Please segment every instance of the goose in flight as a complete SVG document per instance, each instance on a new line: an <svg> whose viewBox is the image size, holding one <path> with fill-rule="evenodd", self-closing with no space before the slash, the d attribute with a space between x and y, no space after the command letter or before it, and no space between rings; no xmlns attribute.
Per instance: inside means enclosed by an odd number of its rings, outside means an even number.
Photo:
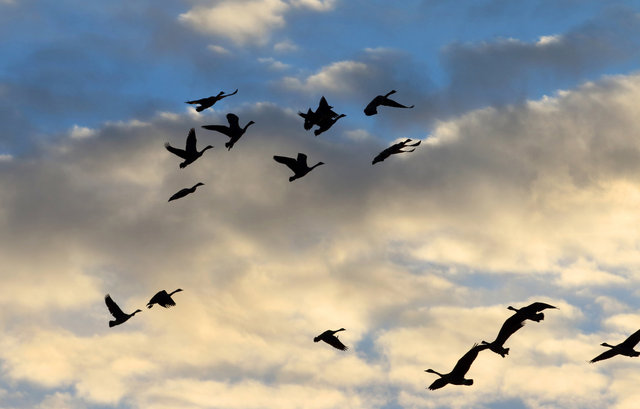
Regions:
<svg viewBox="0 0 640 409"><path fill-rule="evenodd" d="M177 192L169 198L168 202L178 199L179 199L187 195L195 192L197 187L205 184L200 182L190 188L184 188Z"/></svg>
<svg viewBox="0 0 640 409"><path fill-rule="evenodd" d="M206 98L198 99L199 100L186 101L185 103L191 104L195 104L200 105L196 109L197 112L200 112L212 106L217 102L222 99L229 96L235 95L238 91L238 88L232 93L224 95L224 91L222 91L215 96L211 96Z"/></svg>
<svg viewBox="0 0 640 409"><path fill-rule="evenodd" d="M395 101L388 98L388 97L396 92L394 89L385 95L378 95L365 107L364 112L367 116L371 116L377 114L377 106L386 106L400 108L413 108L415 105L407 106L400 104Z"/></svg>
<svg viewBox="0 0 640 409"><path fill-rule="evenodd" d="M383 161L390 156L394 154L414 152L416 148L407 150L402 150L403 148L408 147L416 147L420 145L421 141L411 144L412 140L407 138L405 141L399 142L385 149L381 152L373 159L372 164L373 165L379 162Z"/></svg>
<svg viewBox="0 0 640 409"><path fill-rule="evenodd" d="M326 131L330 128L341 118L346 116L345 114L341 114L335 117L326 117L317 123L318 127L315 131L314 129L314 135L317 136Z"/></svg>
<svg viewBox="0 0 640 409"><path fill-rule="evenodd" d="M143 311L139 309L130 314L125 314L120 308L112 299L108 293L105 297L105 302L109 311L115 319L110 321L109 322L109 327L111 327L124 323L132 317L137 313Z"/></svg>
<svg viewBox="0 0 640 409"><path fill-rule="evenodd" d="M320 100L319 105L315 112L309 108L307 113L298 112L298 115L304 118L304 130L310 130L314 125L318 125L324 118L334 118L338 116L338 114L332 110L333 107L329 105L324 96L322 96Z"/></svg>
<svg viewBox="0 0 640 409"><path fill-rule="evenodd" d="M640 340L640 330L638 330L621 343L614 346L607 343L602 343L601 346L611 348L589 361L589 363L593 363L610 358L617 355L622 355L631 357L635 357L640 356L640 352L633 349L637 344Z"/></svg>
<svg viewBox="0 0 640 409"><path fill-rule="evenodd" d="M307 155L299 152L296 159L288 157L280 156L273 156L274 160L287 166L294 172L294 175L289 178L290 183L291 182L296 179L300 178L304 176L316 167L325 163L319 162L313 166L309 167L307 164Z"/></svg>
<svg viewBox="0 0 640 409"><path fill-rule="evenodd" d="M191 128L188 134L186 141L186 145L185 150L173 147L169 143L165 143L165 148L170 152L180 157L185 160L178 167L183 168L192 163L201 156L208 149L214 148L210 144L204 148L200 151L197 151L196 144L197 143L195 129Z"/></svg>
<svg viewBox="0 0 640 409"><path fill-rule="evenodd" d="M441 377L435 381L427 388L431 390L435 390L443 387L448 384L469 386L473 384L473 379L465 379L464 377L480 351L481 351L490 347L487 345L482 345L474 344L472 348L460 358L450 373L445 374L441 374L432 369L425 370L425 372L433 373Z"/></svg>
<svg viewBox="0 0 640 409"><path fill-rule="evenodd" d="M227 147L229 151L234 145L246 131L249 126L255 123L254 121L249 121L243 129L239 125L239 120L238 116L232 113L226 115L229 125L230 126L220 125L205 125L201 127L210 130L219 132L224 134L231 139L225 143L225 147Z"/></svg>
<svg viewBox="0 0 640 409"><path fill-rule="evenodd" d="M150 300L147 305L147 308L152 308L153 304L157 304L165 308L168 308L176 305L174 301L171 296L176 293L182 291L182 289L177 289L172 292L168 293L164 290L157 292Z"/></svg>
<svg viewBox="0 0 640 409"><path fill-rule="evenodd" d="M483 340L481 344L488 345L490 350L500 355L504 358L509 352L509 348L504 348L503 345L511 335L524 326L524 321L528 319L538 322L544 319L544 314L540 312L545 309L552 308L558 308L548 304L539 302L536 302L520 309L510 306L507 308L516 312L504 322L495 340L489 343Z"/></svg>
<svg viewBox="0 0 640 409"><path fill-rule="evenodd" d="M348 350L348 347L343 344L338 338L335 334L340 331L345 331L344 327L334 331L330 330L325 331L321 334L313 338L315 342L323 341L337 349L344 351Z"/></svg>

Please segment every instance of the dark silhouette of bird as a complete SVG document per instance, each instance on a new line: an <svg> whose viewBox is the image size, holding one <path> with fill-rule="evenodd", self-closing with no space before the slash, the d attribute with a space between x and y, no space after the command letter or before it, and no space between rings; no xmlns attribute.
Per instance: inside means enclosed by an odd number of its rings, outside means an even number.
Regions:
<svg viewBox="0 0 640 409"><path fill-rule="evenodd" d="M226 115L229 125L230 126L220 125L206 125L201 127L206 129L219 132L226 135L231 139L225 143L225 147L227 147L229 151L234 145L246 131L249 126L255 123L254 121L249 121L243 129L239 125L239 120L238 116L232 113Z"/></svg>
<svg viewBox="0 0 640 409"><path fill-rule="evenodd" d="M184 188L179 191L173 195L169 198L169 202L174 200L179 199L187 195L195 192L197 187L205 184L200 182L191 187L192 188Z"/></svg>
<svg viewBox="0 0 640 409"><path fill-rule="evenodd" d="M441 374L432 369L425 370L425 372L433 373L441 377L434 382L427 388L431 390L435 390L443 387L448 384L461 385L469 386L473 384L473 379L465 379L464 377L480 351L481 351L490 347L487 345L482 345L474 344L472 348L460 358L450 373L445 374Z"/></svg>
<svg viewBox="0 0 640 409"><path fill-rule="evenodd" d="M377 106L386 106L400 108L413 108L415 105L407 106L400 104L395 101L388 98L388 97L396 92L394 89L385 95L378 95L365 107L364 112L367 116L371 116L377 114Z"/></svg>
<svg viewBox="0 0 640 409"><path fill-rule="evenodd" d="M516 312L504 322L495 340L491 342L482 341L482 345L488 345L490 350L500 355L504 358L509 352L509 348L504 348L503 345L511 335L524 326L524 321L528 319L538 322L544 319L544 314L540 312L545 309L552 308L556 309L557 307L544 303L536 302L520 309L510 306L507 308Z"/></svg>
<svg viewBox="0 0 640 409"><path fill-rule="evenodd" d="M190 101L186 101L185 103L192 104L198 104L199 106L195 108L198 113L212 106L217 102L222 99L229 96L234 95L238 92L238 88L232 93L224 95L224 91L222 91L218 94L216 96L212 96L205 98Z"/></svg>
<svg viewBox="0 0 640 409"><path fill-rule="evenodd" d="M621 343L614 346L607 343L603 343L600 345L611 348L589 361L591 363L607 359L617 355L622 355L631 357L635 357L640 356L640 352L633 349L637 344L640 340L640 330L638 330Z"/></svg>
<svg viewBox="0 0 640 409"><path fill-rule="evenodd" d="M147 308L152 308L153 304L157 304L165 308L168 308L176 305L174 301L171 296L176 293L182 291L182 289L177 289L172 292L168 293L164 290L157 292L150 300L147 305Z"/></svg>
<svg viewBox="0 0 640 409"><path fill-rule="evenodd" d="M331 128L339 119L346 116L345 114L341 114L335 117L326 117L320 121L317 125L318 125L318 129L314 130L314 135L317 136Z"/></svg>
<svg viewBox="0 0 640 409"><path fill-rule="evenodd" d="M372 164L373 165L379 162L383 161L390 156L394 154L414 152L416 147L420 145L421 141L419 141L413 144L408 144L413 140L409 139L404 140L406 141L399 142L385 149L381 152L373 159ZM414 149L406 150L401 150L406 147L414 147Z"/></svg>
<svg viewBox="0 0 640 409"><path fill-rule="evenodd" d="M320 100L318 108L313 112L309 107L307 113L298 112L298 115L305 119L304 129L309 130L315 125L317 125L326 118L334 118L338 116L338 114L332 110L333 107L329 105L324 96L322 96Z"/></svg>
<svg viewBox="0 0 640 409"><path fill-rule="evenodd" d="M108 293L105 297L105 302L107 306L110 313L115 319L109 322L109 327L111 327L124 323L132 317L137 313L143 311L139 309L130 314L125 314L120 308L112 299Z"/></svg>
<svg viewBox="0 0 640 409"><path fill-rule="evenodd" d="M330 330L325 331L321 334L313 338L315 342L323 341L337 349L344 351L348 350L348 347L343 344L338 338L335 334L340 331L345 331L344 327L334 331Z"/></svg>
<svg viewBox="0 0 640 409"><path fill-rule="evenodd" d="M193 162L201 156L208 149L214 148L210 144L198 152L196 146L196 142L197 144L195 129L191 128L188 134L186 141L186 145L185 150L173 147L169 143L165 143L165 146L168 151L180 157L185 160L179 166L180 168L184 168Z"/></svg>
<svg viewBox="0 0 640 409"><path fill-rule="evenodd" d="M287 166L294 172L294 175L289 178L290 183L291 182L296 179L300 178L304 176L316 167L325 163L319 162L313 166L309 167L307 164L307 155L299 152L296 159L288 157L280 156L273 156L274 160Z"/></svg>

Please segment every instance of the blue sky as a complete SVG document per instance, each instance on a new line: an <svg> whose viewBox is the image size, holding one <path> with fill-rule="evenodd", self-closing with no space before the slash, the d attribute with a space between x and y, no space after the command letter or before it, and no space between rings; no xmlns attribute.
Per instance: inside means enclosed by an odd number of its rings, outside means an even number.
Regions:
<svg viewBox="0 0 640 409"><path fill-rule="evenodd" d="M640 4L636 1L412 1L284 0L88 2L0 0L0 203L0 246L3 260L0 311L0 409L64 409L453 408L592 408L635 409L639 398L637 360L621 356L589 366L586 362L603 351L602 342L619 343L640 327L638 304L640 277L640 142ZM557 305L540 323L530 322L508 340L509 357L482 352L468 373L475 385L425 390L436 377L423 369L449 370L474 343L493 339L510 312L506 306L524 306L535 300ZM320 137L306 131L297 112L316 107L322 95L344 117ZM196 128L199 146L215 146L185 170L163 144L182 145L190 128ZM255 123L229 152L223 135L202 129L200 125L225 123L229 112ZM275 155L294 156L300 151L326 164L290 184L288 169L271 158ZM372 157L395 141L407 138L422 140L416 150L371 166ZM110 329L103 296L108 292L125 311L145 310L124 324ZM380 108L376 117L361 112L372 97L396 89L394 99L415 109ZM311 341L322 330L341 328L347 353ZM238 93L199 113L183 102L237 89ZM154 293L178 289L175 309L143 308ZM194 194L167 204L173 192L204 182Z"/></svg>

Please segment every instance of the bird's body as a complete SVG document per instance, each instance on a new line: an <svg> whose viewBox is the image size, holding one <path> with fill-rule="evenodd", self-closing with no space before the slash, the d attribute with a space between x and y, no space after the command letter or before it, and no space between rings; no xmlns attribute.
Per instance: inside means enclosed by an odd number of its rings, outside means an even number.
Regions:
<svg viewBox="0 0 640 409"><path fill-rule="evenodd" d="M195 192L197 187L205 184L200 182L190 188L184 188L177 192L169 198L169 202L174 200L179 199L187 195Z"/></svg>
<svg viewBox="0 0 640 409"><path fill-rule="evenodd" d="M461 385L469 386L473 384L473 379L465 379L464 377L480 351L481 351L490 347L487 345L482 345L474 344L472 348L460 358L450 373L445 374L441 374L431 369L424 370L427 372L436 374L441 377L434 382L427 388L431 390L435 390L443 387L448 384Z"/></svg>
<svg viewBox="0 0 640 409"><path fill-rule="evenodd" d="M225 143L225 147L227 147L229 151L234 145L246 131L249 126L255 123L254 121L250 121L246 124L244 128L240 127L239 122L238 116L232 113L228 113L226 117L230 126L220 125L206 125L201 127L206 129L219 132L224 134L231 139Z"/></svg>
<svg viewBox="0 0 640 409"><path fill-rule="evenodd" d="M184 291L181 289L177 289L172 292L168 293L164 290L157 292L150 300L147 305L147 308L152 308L153 304L157 304L165 308L168 308L176 305L174 301L171 296L177 292Z"/></svg>
<svg viewBox="0 0 640 409"><path fill-rule="evenodd" d="M528 319L538 322L544 319L544 314L539 311L550 308L558 308L545 303L535 302L528 306L518 309L511 306L507 308L516 312L504 322L495 340L489 343L483 340L482 344L487 345L490 349L492 351L504 357L509 353L509 348L504 348L503 345L511 335L524 326L524 321Z"/></svg>
<svg viewBox="0 0 640 409"><path fill-rule="evenodd" d="M212 106L217 102L222 99L229 96L234 95L238 92L238 88L232 93L224 95L224 91L222 91L215 96L211 96L206 98L198 99L199 100L186 101L185 103L191 104L195 104L200 105L196 109L197 112L200 112Z"/></svg>
<svg viewBox="0 0 640 409"><path fill-rule="evenodd" d="M621 343L614 346L606 343L603 343L600 345L611 348L588 362L593 363L607 359L617 355L622 355L632 357L636 357L640 356L640 352L634 350L634 348L640 341L640 330L638 330Z"/></svg>
<svg viewBox="0 0 640 409"><path fill-rule="evenodd" d="M340 115L333 117L326 117L317 124L318 128L314 131L314 135L317 136L331 128L339 119L346 116L345 114L340 114Z"/></svg>
<svg viewBox="0 0 640 409"><path fill-rule="evenodd" d="M344 351L348 350L348 347L343 344L338 338L335 334L340 331L344 331L344 328L341 328L337 330L329 330L325 331L321 334L313 338L315 342L323 341L337 349Z"/></svg>
<svg viewBox="0 0 640 409"><path fill-rule="evenodd" d="M377 114L377 106L386 106L400 108L413 108L415 105L407 106L400 104L395 101L388 98L388 97L396 92L394 89L385 95L378 95L365 107L364 112L367 116L371 116Z"/></svg>
<svg viewBox="0 0 640 409"><path fill-rule="evenodd" d="M372 164L383 161L390 156L394 154L405 153L413 152L418 145L420 145L421 141L412 144L408 143L413 141L410 138L405 140L397 143L385 149L381 152L373 159ZM414 147L414 149L406 150L401 150L406 147Z"/></svg>
<svg viewBox="0 0 640 409"><path fill-rule="evenodd" d="M112 299L108 293L105 297L105 302L107 306L109 311L115 320L109 321L109 328L114 326L119 325L125 322L135 315L137 313L142 311L139 309L130 314L124 313L120 308Z"/></svg>
<svg viewBox="0 0 640 409"><path fill-rule="evenodd" d="M310 130L314 125L318 125L327 118L334 118L338 116L338 114L332 110L333 107L329 105L324 96L322 96L320 100L318 108L313 112L309 107L307 113L298 112L298 115L305 119L304 126L304 130Z"/></svg>
<svg viewBox="0 0 640 409"><path fill-rule="evenodd" d="M185 160L179 166L180 168L184 168L195 161L197 159L208 149L214 148L210 144L204 148L200 151L197 150L196 145L197 141L196 136L195 129L191 128L189 132L187 137L185 150L179 149L171 146L169 143L165 143L165 148L170 152L180 157Z"/></svg>
<svg viewBox="0 0 640 409"><path fill-rule="evenodd" d="M296 179L300 178L304 176L316 167L325 163L319 162L313 166L309 167L307 164L307 157L304 153L299 153L296 159L288 157L274 155L273 159L278 162L284 164L290 168L295 174L289 178L290 182Z"/></svg>

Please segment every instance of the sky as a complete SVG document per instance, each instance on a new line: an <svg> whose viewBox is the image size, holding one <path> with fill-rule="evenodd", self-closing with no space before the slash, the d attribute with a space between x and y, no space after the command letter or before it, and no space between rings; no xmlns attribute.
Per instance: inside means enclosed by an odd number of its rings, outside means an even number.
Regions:
<svg viewBox="0 0 640 409"><path fill-rule="evenodd" d="M0 409L267 409L464 409L637 408L640 360L621 356L589 365L588 361L605 350L601 343L617 344L640 328L640 40L640 1L541 0L405 0L154 0L94 2L80 1L0 0L0 280ZM529 321L507 341L507 358L483 350L467 373L474 385L426 389L437 377L424 369L448 372L473 344L494 339L511 310L536 301L557 305L539 323ZM322 96L344 117L319 137L306 130L297 112L315 108ZM225 123L228 112L237 114L241 125L255 121L231 151L224 148L225 136L200 126ZM190 128L196 128L198 147L215 146L186 168L163 145L183 146ZM273 160L273 155L294 156L307 153L310 164L325 162L303 178L289 182L290 170ZM414 152L394 156L372 166L371 161L383 148L408 137L422 142ZM414 109L380 108L376 116L365 116L362 110L373 97L393 90L393 99ZM104 295L110 294L125 312L142 311L123 324L109 329ZM340 338L350 349L344 353L312 339L323 331L343 327ZM199 113L185 101L237 90L236 94ZM144 306L157 291L179 289L172 309ZM167 203L171 195L200 181L205 184L190 196Z"/></svg>

